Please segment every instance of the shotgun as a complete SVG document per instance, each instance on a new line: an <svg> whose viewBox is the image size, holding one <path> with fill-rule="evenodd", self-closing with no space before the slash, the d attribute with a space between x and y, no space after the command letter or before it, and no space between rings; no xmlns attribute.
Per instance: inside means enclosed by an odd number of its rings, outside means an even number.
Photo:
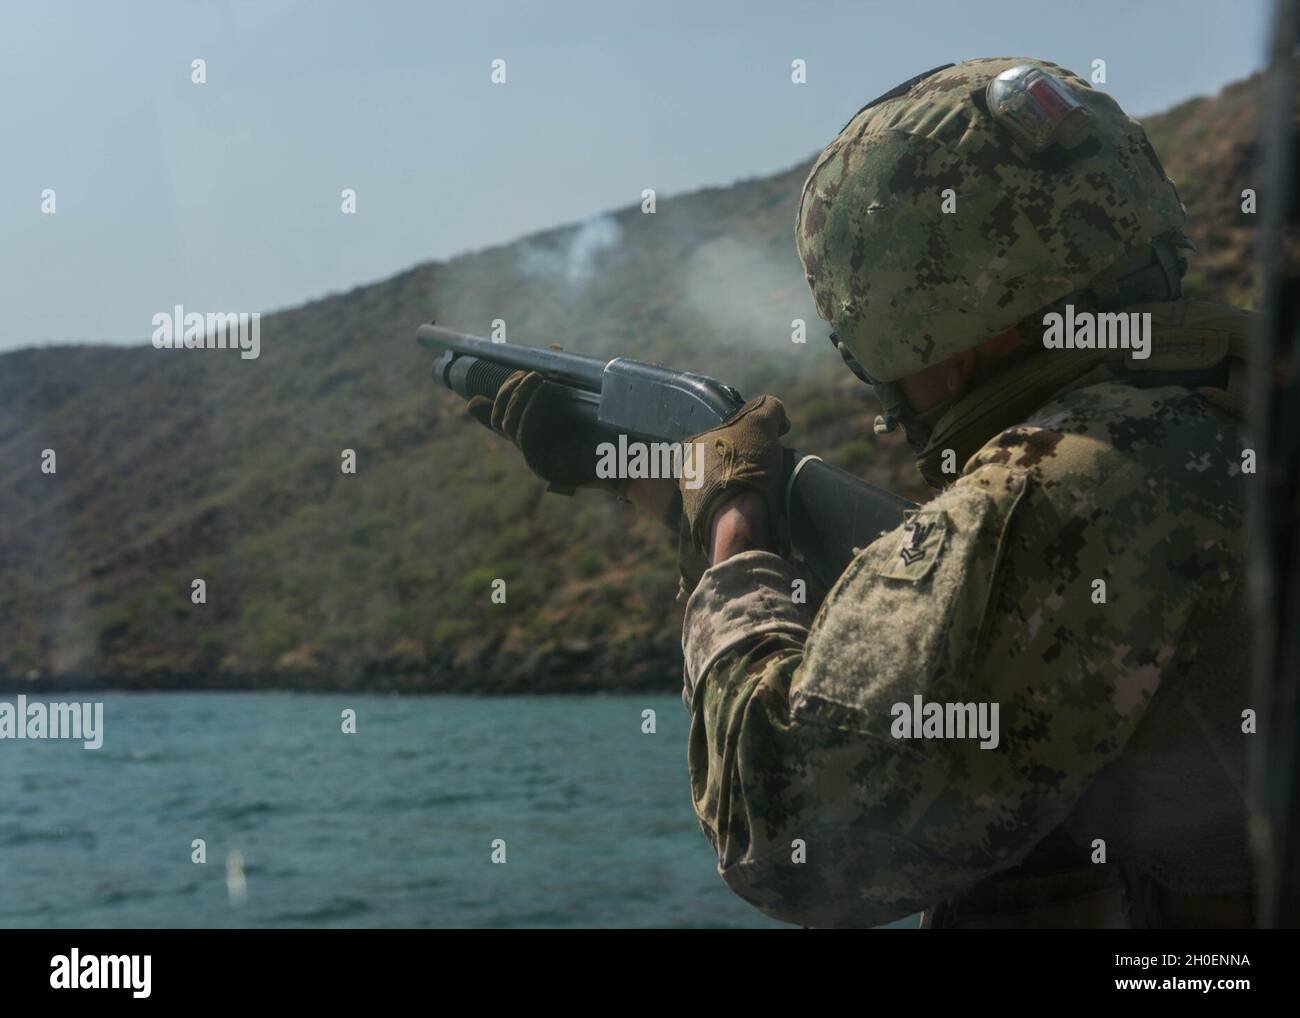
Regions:
<svg viewBox="0 0 1300 1018"><path fill-rule="evenodd" d="M487 340L426 323L417 329L417 342L439 354L432 367L433 379L465 399L480 395L493 399L502 383L515 371L535 371L565 390L573 416L591 430L593 445L625 439L651 443L684 443L693 436L727 421L746 402L734 388L709 377L621 357L606 359L559 350L537 348ZM916 504L812 456L785 449L786 506L791 546L819 582L829 588L859 550L900 525Z"/></svg>

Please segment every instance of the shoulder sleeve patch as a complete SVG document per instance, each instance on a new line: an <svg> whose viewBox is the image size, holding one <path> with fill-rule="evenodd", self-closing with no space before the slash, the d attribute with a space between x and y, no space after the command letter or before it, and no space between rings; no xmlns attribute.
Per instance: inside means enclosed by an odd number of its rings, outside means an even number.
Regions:
<svg viewBox="0 0 1300 1018"><path fill-rule="evenodd" d="M916 693L935 700L959 700L978 649L1008 523L1026 488L1025 472L999 465L986 465L961 480L860 553L826 597L808 636L803 663L791 686L792 710L803 719L888 738L893 703L910 702Z"/></svg>

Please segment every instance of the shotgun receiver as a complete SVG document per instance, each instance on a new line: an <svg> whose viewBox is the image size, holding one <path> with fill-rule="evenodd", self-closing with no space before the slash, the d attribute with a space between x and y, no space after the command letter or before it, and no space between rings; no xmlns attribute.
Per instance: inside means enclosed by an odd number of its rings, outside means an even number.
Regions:
<svg viewBox="0 0 1300 1018"><path fill-rule="evenodd" d="M592 430L593 443L618 440L618 436L649 443L680 443L731 418L746 402L734 388L709 377L620 357L609 359L485 340L427 323L416 330L418 343L441 354L431 368L434 379L466 400L479 394L493 399L502 383L516 370L537 371L569 394L572 415ZM785 453L787 518L792 546L821 584L830 587L860 549L899 525L913 503L820 460L786 448Z"/></svg>

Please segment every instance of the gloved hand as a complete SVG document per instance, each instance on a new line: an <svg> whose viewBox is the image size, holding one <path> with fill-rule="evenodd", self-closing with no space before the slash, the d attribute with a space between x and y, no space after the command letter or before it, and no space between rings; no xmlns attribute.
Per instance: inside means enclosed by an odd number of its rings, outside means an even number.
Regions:
<svg viewBox="0 0 1300 1018"><path fill-rule="evenodd" d="M519 370L510 375L501 386L494 399L477 395L467 402L466 409L478 422L509 439L521 450L525 462L533 472L559 490L568 491L578 487L606 485L595 476L597 457L592 433L563 410L559 387L546 381L540 373Z"/></svg>
<svg viewBox="0 0 1300 1018"><path fill-rule="evenodd" d="M730 496L743 489L753 490L763 497L771 534L777 535L778 551L786 550L783 504L783 452L779 439L790 427L782 402L774 396L765 395L749 400L729 422L692 437L689 442L702 444L702 484L697 488L687 487L684 477L679 483L682 497L682 511L695 550L707 558L710 553L709 543L713 516L716 508Z"/></svg>

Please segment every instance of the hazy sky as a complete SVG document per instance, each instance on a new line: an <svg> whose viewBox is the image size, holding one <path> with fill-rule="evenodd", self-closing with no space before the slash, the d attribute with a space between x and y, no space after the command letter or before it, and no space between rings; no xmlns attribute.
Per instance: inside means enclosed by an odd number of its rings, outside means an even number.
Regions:
<svg viewBox="0 0 1300 1018"><path fill-rule="evenodd" d="M72 3L53 1L5 4L0 22L0 349L61 340L147 342L153 314L180 303L199 311L268 311L388 276L402 269L639 201L642 188L654 187L660 197L784 169L820 149L864 102L923 69L976 56L1023 55L1051 59L1087 76L1094 58L1107 61L1107 89L1138 117L1245 76L1262 64L1269 6L1264 0L1094 0L827 2L438 2ZM807 85L792 85L789 68L796 57L807 62ZM339 211L343 188L357 191L357 215ZM507 84L490 83L491 61L506 60ZM190 82L194 59L207 62L207 84ZM44 190L56 191L57 214L41 214Z"/></svg>

